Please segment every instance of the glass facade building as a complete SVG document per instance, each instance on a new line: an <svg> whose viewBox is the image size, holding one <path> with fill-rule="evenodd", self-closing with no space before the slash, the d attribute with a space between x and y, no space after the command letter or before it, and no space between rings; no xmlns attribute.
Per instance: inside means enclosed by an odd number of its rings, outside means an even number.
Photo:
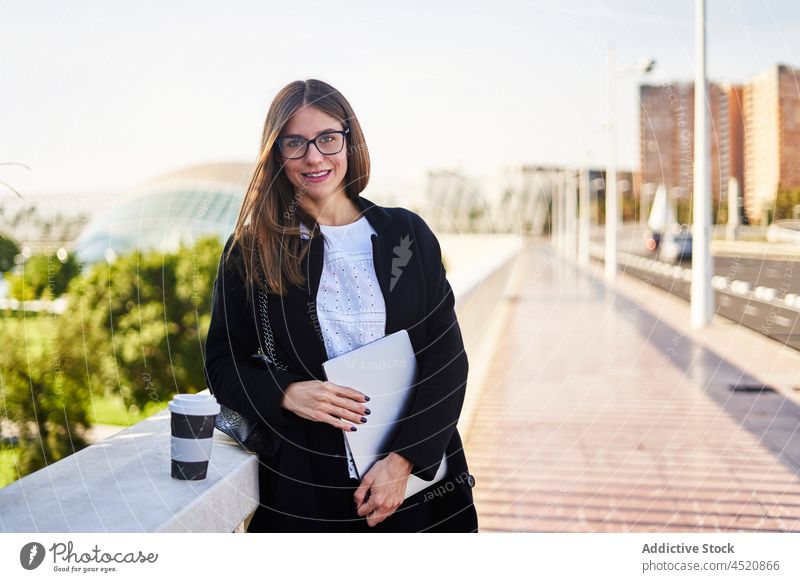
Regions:
<svg viewBox="0 0 800 582"><path fill-rule="evenodd" d="M163 175L131 191L91 221L76 242L74 251L80 261L88 265L136 250L157 250L168 252L176 250L182 241L188 245L202 235L215 234L222 240L226 240L234 227L242 200L252 174L252 166L241 163L221 163L193 166Z"/></svg>

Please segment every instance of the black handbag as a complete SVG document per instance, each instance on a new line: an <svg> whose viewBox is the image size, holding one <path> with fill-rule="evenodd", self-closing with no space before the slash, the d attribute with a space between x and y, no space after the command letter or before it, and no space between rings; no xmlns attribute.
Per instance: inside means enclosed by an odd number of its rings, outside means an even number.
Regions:
<svg viewBox="0 0 800 582"><path fill-rule="evenodd" d="M220 403L220 412L215 419L215 428L226 434L250 452L265 454L274 453L275 440L263 423L253 422L238 412ZM257 286L259 312L267 354L263 353L260 347L252 357L267 369L272 366L284 371L289 369L276 356L273 336L268 314L268 294Z"/></svg>

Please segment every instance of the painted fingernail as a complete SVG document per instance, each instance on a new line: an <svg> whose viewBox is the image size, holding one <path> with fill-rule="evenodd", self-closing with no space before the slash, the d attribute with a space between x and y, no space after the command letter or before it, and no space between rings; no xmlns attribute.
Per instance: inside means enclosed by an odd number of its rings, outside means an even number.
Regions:
<svg viewBox="0 0 800 582"><path fill-rule="evenodd" d="M357 427L353 426L351 427L351 431L357 431Z"/></svg>
<svg viewBox="0 0 800 582"><path fill-rule="evenodd" d="M371 415L371 410L368 408L365 409L365 414L369 415L370 413Z"/></svg>
<svg viewBox="0 0 800 582"><path fill-rule="evenodd" d="M367 422L367 419L365 417L361 417L361 422L363 423Z"/></svg>
<svg viewBox="0 0 800 582"><path fill-rule="evenodd" d="M370 397L365 395L365 400L368 401L370 400Z"/></svg>

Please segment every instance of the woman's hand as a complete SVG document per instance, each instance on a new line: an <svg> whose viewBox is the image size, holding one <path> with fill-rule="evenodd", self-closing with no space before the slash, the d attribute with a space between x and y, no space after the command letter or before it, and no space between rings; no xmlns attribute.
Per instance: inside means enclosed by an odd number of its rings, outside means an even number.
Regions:
<svg viewBox="0 0 800 582"><path fill-rule="evenodd" d="M305 419L320 422L325 422L337 428L348 431L355 431L356 427L345 421L360 424L366 421L365 415L369 415L370 411L364 404L369 398L360 392L353 389L326 381L312 380L306 381L294 382L288 385L281 403L282 407Z"/></svg>
<svg viewBox="0 0 800 582"><path fill-rule="evenodd" d="M354 499L357 506L357 515L362 516L367 516L367 523L371 528L388 518L403 502L408 479L413 466L411 462L397 453L392 452L388 456L374 464L364 477L354 495Z"/></svg>

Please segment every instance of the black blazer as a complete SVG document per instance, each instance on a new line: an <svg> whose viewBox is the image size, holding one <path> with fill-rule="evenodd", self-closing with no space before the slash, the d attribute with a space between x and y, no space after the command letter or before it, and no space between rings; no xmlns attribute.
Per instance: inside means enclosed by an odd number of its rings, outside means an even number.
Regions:
<svg viewBox="0 0 800 582"><path fill-rule="evenodd" d="M269 314L277 357L290 369L283 371L251 356L265 347L258 301L247 301L241 257L236 247L229 263L220 262L213 293L212 315L205 348L206 385L221 403L270 428L271 445L260 452L260 512L269 512L276 528L297 531L323 531L342 516L341 497L335 494L349 481L342 432L328 424L306 420L279 406L286 388L291 382L325 378L321 363L328 359L316 313L316 299L324 258L323 238L315 237L303 263L307 281L305 286L293 286L285 296L269 294ZM420 216L404 208L383 208L358 195L354 201L378 234L372 236L374 266L386 306L386 335L406 328L418 361L419 378L409 415L403 419L391 449L413 462L412 473L424 480L433 480L445 451L448 455L449 477L416 495L435 505L433 531L478 531L471 489L474 485L456 426L464 399L469 365L454 308L454 297L445 272L438 240ZM231 245L230 236L224 254Z"/></svg>

